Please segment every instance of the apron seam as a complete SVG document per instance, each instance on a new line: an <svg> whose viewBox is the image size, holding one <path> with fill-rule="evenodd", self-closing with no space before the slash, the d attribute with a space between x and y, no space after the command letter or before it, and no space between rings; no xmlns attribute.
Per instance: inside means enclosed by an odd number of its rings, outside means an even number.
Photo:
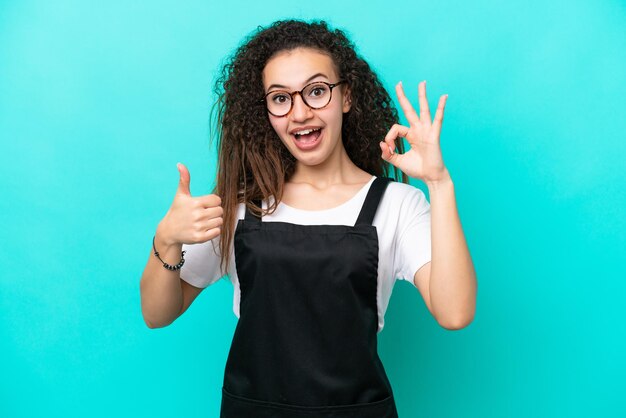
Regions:
<svg viewBox="0 0 626 418"><path fill-rule="evenodd" d="M268 407L278 409L287 409L302 412L346 411L357 410L365 408L375 408L379 406L386 406L387 403L393 400L393 393L381 400L356 404L317 406L310 406L286 404L249 398L233 394L222 388L224 394L229 397L238 401L254 405Z"/></svg>

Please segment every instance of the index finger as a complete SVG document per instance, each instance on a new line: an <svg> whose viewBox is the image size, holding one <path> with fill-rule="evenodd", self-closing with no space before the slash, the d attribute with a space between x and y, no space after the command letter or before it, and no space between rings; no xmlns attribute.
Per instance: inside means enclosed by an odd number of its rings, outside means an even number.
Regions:
<svg viewBox="0 0 626 418"><path fill-rule="evenodd" d="M420 112L421 120L429 124L431 123L431 119L429 107L426 95L426 80L420 82L418 86L418 93L420 108Z"/></svg>
<svg viewBox="0 0 626 418"><path fill-rule="evenodd" d="M396 92L398 96L399 102L410 125L419 124L420 120L418 116L410 102L405 95L403 88L401 80L396 86Z"/></svg>
<svg viewBox="0 0 626 418"><path fill-rule="evenodd" d="M219 206L221 205L221 198L216 194L208 194L210 195L205 195L195 198L204 206L202 207L209 208Z"/></svg>

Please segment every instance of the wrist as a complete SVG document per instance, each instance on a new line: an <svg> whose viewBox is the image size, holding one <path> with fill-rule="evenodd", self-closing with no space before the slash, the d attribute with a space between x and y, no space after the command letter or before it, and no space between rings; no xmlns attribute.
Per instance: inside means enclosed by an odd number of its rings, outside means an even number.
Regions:
<svg viewBox="0 0 626 418"><path fill-rule="evenodd" d="M156 233L153 238L153 251L154 255L163 265L168 270L173 271L180 270L184 263L185 262L184 255L186 251L182 251L182 244L175 244L169 245L158 240ZM177 264L171 264L178 258Z"/></svg>
<svg viewBox="0 0 626 418"><path fill-rule="evenodd" d="M441 176L439 176L435 179L429 180L425 182L429 190L433 190L437 189L441 187L452 186L453 184L452 179L446 167Z"/></svg>
<svg viewBox="0 0 626 418"><path fill-rule="evenodd" d="M155 244L159 250L164 252L168 250L173 247L177 247L181 244L173 240L169 235L166 228L162 223L159 223L155 232Z"/></svg>

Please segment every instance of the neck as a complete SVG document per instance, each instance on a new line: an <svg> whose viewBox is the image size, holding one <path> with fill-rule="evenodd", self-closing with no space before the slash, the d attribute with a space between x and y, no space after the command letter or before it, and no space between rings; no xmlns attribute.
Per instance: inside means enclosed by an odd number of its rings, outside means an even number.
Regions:
<svg viewBox="0 0 626 418"><path fill-rule="evenodd" d="M314 166L307 166L297 161L294 173L288 181L291 183L304 183L313 185L317 188L322 189L335 184L358 183L363 177L363 173L369 175L355 165L351 160L346 152L342 142L338 141L339 152L333 152L325 162Z"/></svg>

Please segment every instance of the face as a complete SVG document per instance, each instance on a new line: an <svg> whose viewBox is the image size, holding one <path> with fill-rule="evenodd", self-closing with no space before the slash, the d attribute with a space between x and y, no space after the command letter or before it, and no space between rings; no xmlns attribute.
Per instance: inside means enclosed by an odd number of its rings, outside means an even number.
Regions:
<svg viewBox="0 0 626 418"><path fill-rule="evenodd" d="M319 165L336 157L343 151L341 132L343 114L350 110L350 97L344 82L332 89L332 98L329 104L321 109L312 109L305 104L299 94L294 94L292 110L286 116L277 117L267 112L272 126L283 143L300 163L309 166ZM282 51L268 61L263 71L264 94L272 91L281 90L290 92L299 91L306 85L315 81L324 81L332 84L340 81L331 57L312 49L300 48L289 51ZM307 128L321 128L319 135L314 132L310 135L299 136L294 133Z"/></svg>

